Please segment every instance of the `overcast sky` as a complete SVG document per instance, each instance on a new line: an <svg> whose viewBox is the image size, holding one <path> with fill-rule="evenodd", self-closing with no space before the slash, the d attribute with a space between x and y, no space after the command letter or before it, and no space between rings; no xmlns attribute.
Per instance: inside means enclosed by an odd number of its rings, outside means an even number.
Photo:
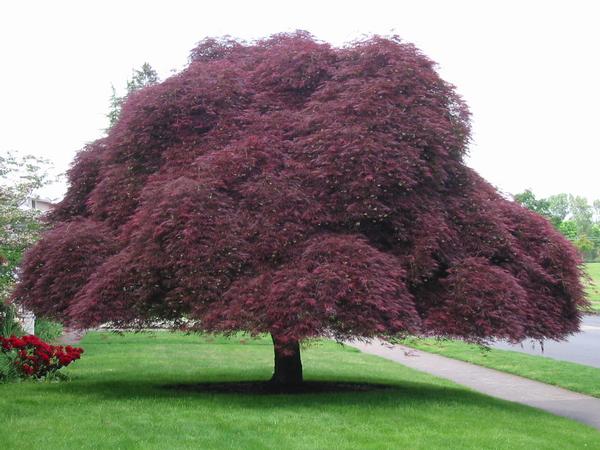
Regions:
<svg viewBox="0 0 600 450"><path fill-rule="evenodd" d="M541 197L564 191L600 199L599 113L600 107L600 8L595 1L382 1L238 1L234 2L166 1L28 1L1 1L0 6L0 149L40 155L52 160L59 171L67 169L77 149L103 135L112 84L122 90L133 69L148 61L165 78L185 66L190 49L203 37L228 35L248 39L264 37L274 33L302 29L338 46L368 34L396 34L413 43L438 64L442 77L456 86L471 108L474 134L468 164L504 193L515 193L529 187ZM60 188L55 188L50 195L60 196Z"/></svg>

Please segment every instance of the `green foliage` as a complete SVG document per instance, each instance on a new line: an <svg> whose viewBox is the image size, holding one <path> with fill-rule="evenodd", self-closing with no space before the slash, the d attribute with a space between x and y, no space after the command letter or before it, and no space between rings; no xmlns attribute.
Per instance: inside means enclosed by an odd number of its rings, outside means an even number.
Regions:
<svg viewBox="0 0 600 450"><path fill-rule="evenodd" d="M35 324L35 335L44 341L51 342L55 340L62 335L63 330L63 326L59 323L40 318L37 318Z"/></svg>
<svg viewBox="0 0 600 450"><path fill-rule="evenodd" d="M593 224L589 231L588 236L589 240L592 241L593 244L598 253L600 253L599 248L600 250L600 222Z"/></svg>
<svg viewBox="0 0 600 450"><path fill-rule="evenodd" d="M514 195L514 200L528 209L546 217L550 217L549 208L549 202L545 199L537 199L534 194L531 190L528 189L523 192Z"/></svg>
<svg viewBox="0 0 600 450"><path fill-rule="evenodd" d="M20 336L24 332L16 320L16 311L14 306L5 303L16 280L16 270L26 249L38 239L43 227L40 218L40 211L26 207L25 202L34 195L36 191L52 181L49 174L51 166L48 161L31 155L21 156L12 152L5 152L0 154L0 301L0 335L7 337L13 335Z"/></svg>
<svg viewBox="0 0 600 450"><path fill-rule="evenodd" d="M600 221L600 200L594 200L592 205L594 213L594 219L595 223L599 223Z"/></svg>
<svg viewBox="0 0 600 450"><path fill-rule="evenodd" d="M571 241L575 241L576 240L578 235L577 232L577 227L574 221L566 220L559 224L558 228L561 233Z"/></svg>
<svg viewBox="0 0 600 450"><path fill-rule="evenodd" d="M16 356L12 353L4 353L0 352L0 383L10 382L15 381L19 379L19 375L16 368L15 364Z"/></svg>
<svg viewBox="0 0 600 450"><path fill-rule="evenodd" d="M0 302L0 336L4 337L17 336L22 336L24 333L17 319L16 309L13 305Z"/></svg>
<svg viewBox="0 0 600 450"><path fill-rule="evenodd" d="M569 195L569 211L573 221L576 223L578 230L580 234L588 234L593 224L593 216L594 216L592 208L585 197Z"/></svg>
<svg viewBox="0 0 600 450"><path fill-rule="evenodd" d="M25 202L30 198L34 196L35 192L52 181L49 174L51 167L50 163L46 160L29 155L21 156L11 152L0 153L0 297L0 302L5 300L15 280L16 270L25 250L37 240L43 228L40 218L40 211L26 207Z"/></svg>
<svg viewBox="0 0 600 450"><path fill-rule="evenodd" d="M586 261L594 261L600 259L600 200L596 200L590 205L585 197L563 193L544 198L537 199L531 190L528 189L513 196L515 201L525 207L545 217L568 239L576 246Z"/></svg>
<svg viewBox="0 0 600 450"><path fill-rule="evenodd" d="M112 93L110 99L109 110L107 117L109 120L109 125L108 129L112 128L119 118L122 106L128 95L146 86L157 84L159 81L158 73L153 69L149 63L144 63L140 69L135 69L133 72L132 78L126 82L126 94L123 96L118 96L115 87L111 85Z"/></svg>
<svg viewBox="0 0 600 450"><path fill-rule="evenodd" d="M575 245L583 255L589 254L593 252L594 250L594 245L593 243L586 234L579 234L574 242Z"/></svg>
<svg viewBox="0 0 600 450"><path fill-rule="evenodd" d="M570 211L569 195L564 193L551 196L546 199L548 215L552 223L556 226L565 221Z"/></svg>
<svg viewBox="0 0 600 450"><path fill-rule="evenodd" d="M112 93L109 102L109 111L107 115L106 115L109 120L109 129L113 127L118 120L122 106L123 101L125 97L119 97L116 92L114 85L111 86Z"/></svg>
<svg viewBox="0 0 600 450"><path fill-rule="evenodd" d="M127 92L128 94L149 85L152 85L158 83L159 79L157 72L153 69L149 63L145 62L140 69L135 69L133 73L132 79L127 81Z"/></svg>
<svg viewBox="0 0 600 450"><path fill-rule="evenodd" d="M587 274L589 278L586 281L586 292L588 300L591 302L591 306L592 310L600 313L600 262L595 263L589 263L585 265L585 269Z"/></svg>

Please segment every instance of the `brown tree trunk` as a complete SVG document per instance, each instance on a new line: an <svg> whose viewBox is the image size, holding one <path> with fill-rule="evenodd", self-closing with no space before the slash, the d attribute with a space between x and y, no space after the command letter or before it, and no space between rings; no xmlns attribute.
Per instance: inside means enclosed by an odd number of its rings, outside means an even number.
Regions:
<svg viewBox="0 0 600 450"><path fill-rule="evenodd" d="M274 372L270 381L275 384L283 386L297 386L303 382L302 367L299 342L295 341L291 343L281 344L273 334L272 336L274 347Z"/></svg>

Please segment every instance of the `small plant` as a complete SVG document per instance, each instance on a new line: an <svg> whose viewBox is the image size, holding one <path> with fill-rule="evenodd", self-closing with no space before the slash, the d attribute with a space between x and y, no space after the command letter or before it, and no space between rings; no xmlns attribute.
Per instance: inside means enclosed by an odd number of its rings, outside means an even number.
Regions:
<svg viewBox="0 0 600 450"><path fill-rule="evenodd" d="M84 350L80 348L56 346L51 345L32 335L20 337L13 336L8 338L0 337L0 381L31 378L41 379L48 378L59 378L58 370L69 365L73 361L79 359Z"/></svg>

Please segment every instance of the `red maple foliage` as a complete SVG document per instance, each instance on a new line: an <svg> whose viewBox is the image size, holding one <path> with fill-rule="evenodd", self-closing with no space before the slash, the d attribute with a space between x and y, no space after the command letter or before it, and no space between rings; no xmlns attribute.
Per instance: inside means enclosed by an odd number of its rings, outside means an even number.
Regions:
<svg viewBox="0 0 600 450"><path fill-rule="evenodd" d="M497 336L511 340L561 338L578 329L583 298L579 257L571 245L545 220L500 195L463 162L470 136L469 111L452 86L437 76L435 64L408 43L377 37L339 49L314 40L308 33L281 34L250 44L229 40L205 39L192 53L188 68L163 82L131 94L111 132L79 153L70 172L70 190L49 218L54 226L25 257L15 299L40 314L87 327L110 321L116 327L139 325L158 319L184 320L187 328L208 331L271 333L278 349L296 348L298 341L317 336L381 338L406 333L455 336L480 341Z"/></svg>

